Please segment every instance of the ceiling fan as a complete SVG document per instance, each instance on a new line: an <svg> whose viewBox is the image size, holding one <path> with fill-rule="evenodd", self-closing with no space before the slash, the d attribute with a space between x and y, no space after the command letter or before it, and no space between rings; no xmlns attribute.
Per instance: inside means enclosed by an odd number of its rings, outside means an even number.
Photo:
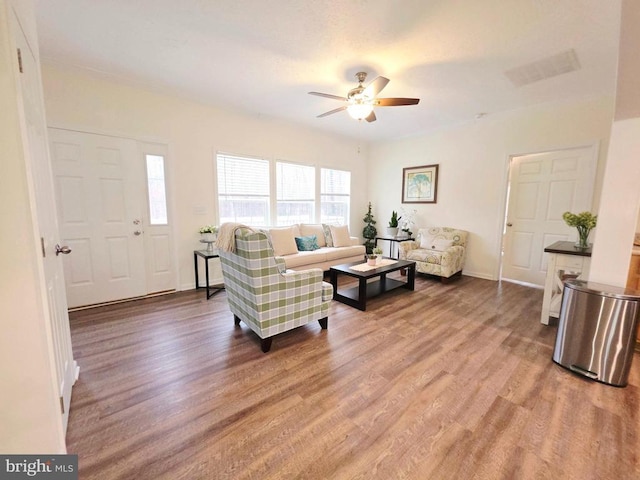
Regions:
<svg viewBox="0 0 640 480"><path fill-rule="evenodd" d="M338 100L346 102L348 104L322 114L316 118L324 117L345 110L347 110L351 117L358 120L365 120L371 123L377 119L374 111L374 107L378 106L382 107L391 106L414 105L419 103L419 99L411 98L375 98L386 86L389 82L389 79L379 76L375 79L366 87L362 86L368 73L363 72L359 72L355 75L359 83L358 86L350 90L346 97L317 92L308 92L309 94Z"/></svg>

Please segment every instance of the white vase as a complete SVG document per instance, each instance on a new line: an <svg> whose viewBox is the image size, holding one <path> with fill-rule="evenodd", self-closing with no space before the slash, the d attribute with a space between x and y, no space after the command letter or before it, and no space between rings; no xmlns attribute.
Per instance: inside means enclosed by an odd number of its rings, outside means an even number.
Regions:
<svg viewBox="0 0 640 480"><path fill-rule="evenodd" d="M387 234L394 237L397 236L399 228L397 227L387 227Z"/></svg>
<svg viewBox="0 0 640 480"><path fill-rule="evenodd" d="M203 241L206 242L215 242L216 238L216 234L212 233L202 233L201 236Z"/></svg>

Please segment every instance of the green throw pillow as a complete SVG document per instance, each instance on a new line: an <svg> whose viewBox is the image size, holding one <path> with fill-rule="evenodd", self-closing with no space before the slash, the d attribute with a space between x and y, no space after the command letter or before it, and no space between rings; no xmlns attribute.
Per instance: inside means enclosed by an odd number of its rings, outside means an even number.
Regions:
<svg viewBox="0 0 640 480"><path fill-rule="evenodd" d="M316 235L309 235L311 236L295 237L295 241L298 249L298 251L311 251L315 250L319 248Z"/></svg>

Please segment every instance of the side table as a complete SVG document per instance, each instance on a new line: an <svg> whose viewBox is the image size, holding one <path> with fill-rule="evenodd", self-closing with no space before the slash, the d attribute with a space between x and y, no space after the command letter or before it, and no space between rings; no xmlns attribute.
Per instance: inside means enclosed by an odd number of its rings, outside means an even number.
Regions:
<svg viewBox="0 0 640 480"><path fill-rule="evenodd" d="M201 250L194 250L194 260L195 282L196 289L202 288L206 288L206 293L207 299L224 289L224 285L216 285L210 286L209 277L209 260L213 258L219 258L218 250L211 250L213 251ZM199 287L198 262L198 257L204 258L205 263L206 283L206 287Z"/></svg>
<svg viewBox="0 0 640 480"><path fill-rule="evenodd" d="M389 245L389 258L393 258L398 259L399 257L399 252L396 247L396 257L393 256L393 252L394 248L393 247L395 243L399 243L411 240L415 240L411 237L375 236L375 245L377 248L378 240L382 240L390 242Z"/></svg>
<svg viewBox="0 0 640 480"><path fill-rule="evenodd" d="M541 323L545 325L550 325L550 317L555 319L559 318L565 280L576 279L587 280L590 266L591 248L585 249L577 249L574 242L566 241L558 241L547 247L543 250L548 254L547 270L541 315Z"/></svg>

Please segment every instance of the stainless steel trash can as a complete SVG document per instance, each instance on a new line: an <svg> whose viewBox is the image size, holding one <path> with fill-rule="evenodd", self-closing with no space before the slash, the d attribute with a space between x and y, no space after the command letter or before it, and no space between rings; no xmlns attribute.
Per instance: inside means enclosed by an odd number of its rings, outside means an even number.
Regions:
<svg viewBox="0 0 640 480"><path fill-rule="evenodd" d="M632 290L580 280L568 280L564 286L558 328L553 356L553 361L574 372L603 383L621 387L626 386L633 355L640 310L640 293Z"/></svg>

